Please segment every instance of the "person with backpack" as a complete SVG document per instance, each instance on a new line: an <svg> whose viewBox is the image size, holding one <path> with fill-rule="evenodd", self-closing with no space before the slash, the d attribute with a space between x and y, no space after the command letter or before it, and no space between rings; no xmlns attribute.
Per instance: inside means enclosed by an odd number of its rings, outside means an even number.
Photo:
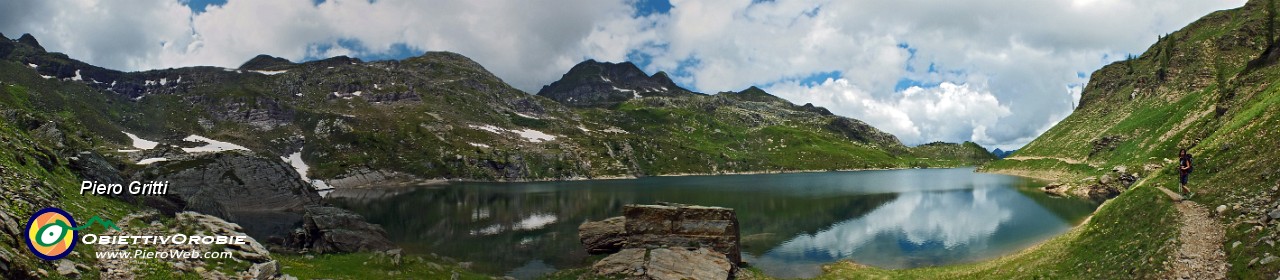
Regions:
<svg viewBox="0 0 1280 280"><path fill-rule="evenodd" d="M1192 156L1188 153L1186 149L1181 149L1179 153L1179 163L1178 167L1180 174L1180 181L1181 183L1180 190L1184 193L1190 198L1194 194L1187 186L1188 179L1189 175L1193 170L1192 160Z"/></svg>

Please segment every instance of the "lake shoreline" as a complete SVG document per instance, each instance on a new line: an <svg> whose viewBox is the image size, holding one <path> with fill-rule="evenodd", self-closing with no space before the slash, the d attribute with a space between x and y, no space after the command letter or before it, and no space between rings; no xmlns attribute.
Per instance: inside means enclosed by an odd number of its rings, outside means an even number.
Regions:
<svg viewBox="0 0 1280 280"><path fill-rule="evenodd" d="M1061 234L1044 240L1028 247L994 258L968 263L952 264L939 266L896 269L887 269L859 263L848 259L840 260L822 265L823 272L818 277L837 275L843 275L860 270L872 270L871 274L880 274L879 271L913 271L931 270L939 272L951 269L957 270L974 269L978 267L996 265L1009 262L1016 259L1039 253L1052 253L1047 245L1063 240L1076 239L1099 211L1110 204L1114 199L1105 200L1080 221ZM1009 170L1005 169L993 170L977 168L975 173L982 173L1006 175L1045 181L1050 183L1063 180L1061 172L1024 170ZM767 279L773 278L766 275L757 275Z"/></svg>
<svg viewBox="0 0 1280 280"><path fill-rule="evenodd" d="M618 175L591 177L556 178L538 179L496 180L461 179L457 178L409 179L388 179L372 183L333 189L367 189L390 188L400 188L422 186L445 185L452 183L519 183L542 182L566 182L589 181L622 180L633 180L648 177L674 177L707 176L753 175L772 174L791 174L812 173L892 170L974 168L978 166L956 166L952 167L923 167L866 168L823 170L781 170L701 173L670 173L654 175Z"/></svg>
<svg viewBox="0 0 1280 280"><path fill-rule="evenodd" d="M762 241L754 246L777 247L779 242L793 236L791 228L819 229L814 233L826 236L840 235L841 230L822 230L837 224L858 226L869 221L882 221L887 210L916 204L919 200L951 203L930 203L937 213L966 212L939 209L972 209L967 198L974 189L952 186L1002 184L1015 188L1022 185L1003 182L1026 182L1024 177L983 175L975 172L973 167L914 169L918 168L835 170L809 170L757 172L728 174L666 174L652 177L689 177L685 178L649 178L654 180L603 180L599 183L554 183L504 184L512 182L494 182L474 184L437 184L420 188L402 188L403 192L413 192L414 197L380 193L354 194L351 200L335 202L392 221L404 215L389 215L405 209L387 204L410 205L450 205L430 212L412 212L418 215L429 215L428 220L458 220L446 231L436 231L442 236L457 236L460 240L488 240L521 241L512 250L538 248L539 252L572 252L563 248L582 246L575 240L563 242L540 237L551 233L578 229L575 221L599 219L596 208L605 209L633 201L679 201L685 203L752 209L754 205L785 205L771 211L748 211L749 219L762 224L786 224L785 229L762 226L751 232L780 234L779 241ZM978 207L985 210L1021 209L1027 205L1040 209L1045 201L1064 201L1023 197L1034 194L997 188L978 188L988 202L1000 207ZM775 260L805 246L825 246L837 252L840 246L801 242L782 250L758 270L783 276L795 265ZM526 273L531 260L485 263L484 273L511 273L512 268ZM432 224L394 222L390 232L410 233L431 232ZM1070 230L1074 225L1062 223L1041 224L1037 222L1018 225L1046 225L1054 229L1034 234L1046 238ZM450 256L468 250L464 245L436 247L428 252ZM813 275L823 274L821 267L835 264L834 260L810 263ZM860 214L848 214L859 218L823 216L833 209ZM559 261L550 266L569 271L584 268ZM998 259L1013 251L984 253L974 250L974 254ZM1080 221L1080 216L1089 214L1081 211L1057 213L1077 217L1063 220ZM879 195L895 189L910 193L904 197ZM780 195L771 193L790 189L801 190L803 195ZM888 244L873 238L848 244ZM1041 240L993 241L1040 245ZM768 177L714 175L751 175L770 176L777 174L814 174ZM416 244L418 236L411 234L404 244ZM1016 215L1010 223L1032 216ZM548 258L531 252L535 261ZM574 253L564 253L554 258L566 258ZM814 218L791 221L796 216ZM926 221L918 218L890 220ZM900 232L889 226L881 230ZM1034 211L1013 211L1019 213L1041 213ZM831 198L815 198L824 193ZM505 205L520 205L515 210ZM883 172L849 172L874 170ZM964 196L953 200L947 196ZM858 198L843 198L851 194Z"/></svg>

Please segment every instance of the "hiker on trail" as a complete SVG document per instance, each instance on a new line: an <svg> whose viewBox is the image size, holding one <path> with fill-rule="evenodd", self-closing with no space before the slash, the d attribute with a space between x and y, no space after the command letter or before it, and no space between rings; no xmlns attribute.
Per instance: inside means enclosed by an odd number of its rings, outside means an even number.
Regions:
<svg viewBox="0 0 1280 280"><path fill-rule="evenodd" d="M1187 185L1189 174L1193 171L1192 164L1192 158L1186 149L1181 149L1179 155L1179 163L1178 168L1180 175L1180 183L1181 181L1180 191L1184 193L1188 194L1188 198L1193 194L1190 189L1185 185Z"/></svg>

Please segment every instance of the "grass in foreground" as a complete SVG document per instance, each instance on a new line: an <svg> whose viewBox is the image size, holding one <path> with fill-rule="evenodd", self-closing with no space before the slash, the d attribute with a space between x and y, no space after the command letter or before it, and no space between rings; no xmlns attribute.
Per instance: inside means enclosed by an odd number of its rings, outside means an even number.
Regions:
<svg viewBox="0 0 1280 280"><path fill-rule="evenodd" d="M457 264L449 261L433 257L413 255L404 255L399 265L394 264L391 257L377 253L351 253L347 254L300 255L292 254L276 254L272 256L280 262L282 273L294 276L300 279L451 279L457 275L457 279L492 279L487 276L468 271Z"/></svg>

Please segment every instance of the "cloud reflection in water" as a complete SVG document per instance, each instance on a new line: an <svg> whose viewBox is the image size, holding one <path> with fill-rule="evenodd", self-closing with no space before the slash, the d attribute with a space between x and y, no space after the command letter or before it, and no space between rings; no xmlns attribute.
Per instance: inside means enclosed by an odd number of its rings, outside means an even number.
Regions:
<svg viewBox="0 0 1280 280"><path fill-rule="evenodd" d="M1012 188L980 186L965 189L927 190L900 193L896 199L877 208L864 216L836 223L829 227L811 234L800 234L786 241L759 257L749 257L748 261L775 276L790 277L813 277L820 272L819 265L842 259L850 259L858 263L887 268L904 268L974 261L997 256L1041 240L1035 236L1048 236L1065 230L1070 224L1047 213L1033 201Z"/></svg>

